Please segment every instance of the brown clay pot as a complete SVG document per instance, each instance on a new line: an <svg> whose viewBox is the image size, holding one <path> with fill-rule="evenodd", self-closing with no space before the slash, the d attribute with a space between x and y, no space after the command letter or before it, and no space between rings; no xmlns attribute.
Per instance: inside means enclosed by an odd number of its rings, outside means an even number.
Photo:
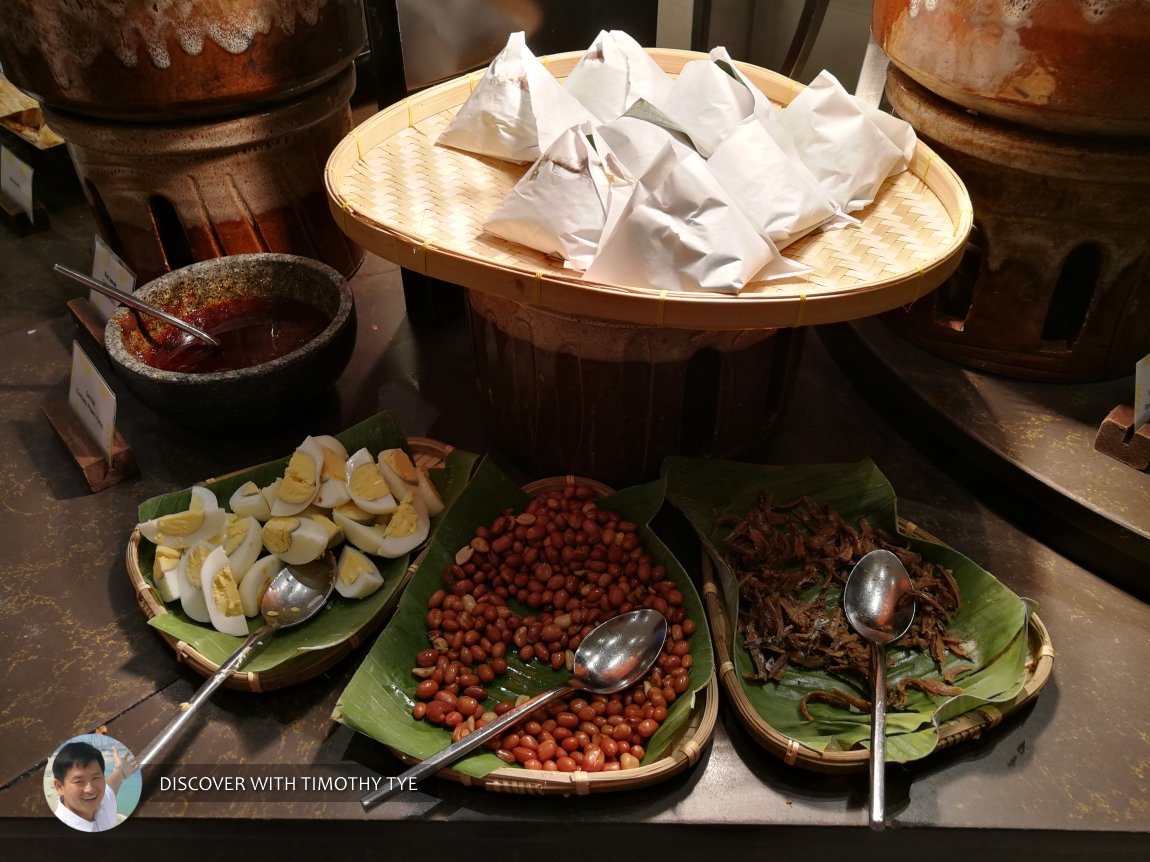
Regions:
<svg viewBox="0 0 1150 862"><path fill-rule="evenodd" d="M351 63L367 41L361 0L197 0L193 3L170 0L5 0L0 18L0 64L11 82L48 106L93 116L143 121L237 114L263 103L289 99L336 76Z"/></svg>
<svg viewBox="0 0 1150 862"><path fill-rule="evenodd" d="M929 90L954 103L991 116L1058 132L1150 136L1150 4L1136 0L873 0L871 32L894 65Z"/></svg>
<svg viewBox="0 0 1150 862"><path fill-rule="evenodd" d="M45 109L47 121L66 140L72 160L104 236L143 282L193 262L234 254L272 252L316 258L348 277L357 270L364 253L338 229L327 205L323 171L330 151L353 127L349 101L354 85L354 70L349 67L343 75L295 100L229 119L197 123L116 123Z"/></svg>

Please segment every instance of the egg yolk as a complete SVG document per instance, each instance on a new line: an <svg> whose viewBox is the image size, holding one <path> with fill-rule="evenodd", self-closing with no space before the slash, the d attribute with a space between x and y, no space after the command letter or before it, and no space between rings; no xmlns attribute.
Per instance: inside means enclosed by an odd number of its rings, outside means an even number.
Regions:
<svg viewBox="0 0 1150 862"><path fill-rule="evenodd" d="M307 501L314 497L316 491L315 472L315 461L306 453L296 450L290 460L277 492L279 499L290 504L299 504Z"/></svg>
<svg viewBox="0 0 1150 862"><path fill-rule="evenodd" d="M186 569L186 574L187 580L193 588L202 590L201 575L202 567L207 557L213 549L204 543L203 545L199 545L188 552L188 557Z"/></svg>
<svg viewBox="0 0 1150 862"><path fill-rule="evenodd" d="M242 615L242 604L234 578L229 567L225 564L217 573L212 584L212 596L217 608L224 616L231 617Z"/></svg>
<svg viewBox="0 0 1150 862"><path fill-rule="evenodd" d="M262 538L264 546L273 554L281 554L285 552L291 547L292 541L291 533L299 527L300 522L298 518L290 517L277 517L269 520L264 526L262 532Z"/></svg>
<svg viewBox="0 0 1150 862"><path fill-rule="evenodd" d="M336 507L333 511L338 513L351 520L361 524L368 524L372 522L375 516L371 513L367 512L353 502L354 501L350 501L340 506Z"/></svg>
<svg viewBox="0 0 1150 862"><path fill-rule="evenodd" d="M332 520L324 515L316 514L308 516L314 521L324 528L327 534L327 547L332 548L343 540L344 536L343 530Z"/></svg>
<svg viewBox="0 0 1150 862"><path fill-rule="evenodd" d="M203 526L205 518L204 511L200 508L167 515L160 518L157 524L159 533L163 535L183 537L193 534ZM197 505L198 501L193 497L193 505Z"/></svg>
<svg viewBox="0 0 1150 862"><path fill-rule="evenodd" d="M408 455L401 450L391 450L382 454L383 459L398 478L410 485L418 484L419 477L414 465Z"/></svg>
<svg viewBox="0 0 1150 862"><path fill-rule="evenodd" d="M226 539L224 545L225 553L230 556L238 549L246 538L249 530L249 524L246 518L235 518L229 514Z"/></svg>
<svg viewBox="0 0 1150 862"><path fill-rule="evenodd" d="M325 447L321 447L323 455L323 462L321 468L321 479L325 480L336 479L343 480L346 467L345 461L340 458L339 454Z"/></svg>
<svg viewBox="0 0 1150 862"><path fill-rule="evenodd" d="M410 536L417 529L418 515L409 494L400 504L387 526L385 534L390 537L403 537Z"/></svg>
<svg viewBox="0 0 1150 862"><path fill-rule="evenodd" d="M339 571L339 577L346 584L351 585L363 574L372 570L372 564L361 554L348 552L343 555L342 562Z"/></svg>
<svg viewBox="0 0 1150 862"><path fill-rule="evenodd" d="M364 500L373 501L383 498L391 492L387 483L374 464L365 464L356 468L351 475L348 487L349 492L354 496Z"/></svg>
<svg viewBox="0 0 1150 862"><path fill-rule="evenodd" d="M153 568L153 573L154 577L158 578L178 565L181 554L179 550L163 546L156 546Z"/></svg>

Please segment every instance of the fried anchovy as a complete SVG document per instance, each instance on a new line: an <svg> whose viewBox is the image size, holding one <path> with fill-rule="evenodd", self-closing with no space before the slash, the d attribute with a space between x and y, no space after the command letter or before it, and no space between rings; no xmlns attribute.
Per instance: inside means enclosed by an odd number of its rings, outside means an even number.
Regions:
<svg viewBox="0 0 1150 862"><path fill-rule="evenodd" d="M942 671L949 653L964 658L970 658L960 639L947 633L947 626L962 605L953 573L909 549L900 537L893 536L861 519L856 528L847 523L833 507L806 496L780 504L763 494L743 519L725 516L716 522L732 528L726 539L725 559L736 576L740 591L739 631L756 667L746 678L755 682L780 681L791 664L804 668L819 668L835 673L855 673L870 682L869 645L849 627L836 600L828 602L828 592L840 593L853 566L867 552L881 548L895 553L909 570L916 607L914 622L898 646L928 652ZM944 675L945 682L905 679L894 692L888 688L887 703L905 703L906 686L934 693L960 693L952 684L956 675L969 667L959 664ZM869 702L854 703L837 689L832 695L815 692L803 698L802 710L806 718L806 698L870 709Z"/></svg>

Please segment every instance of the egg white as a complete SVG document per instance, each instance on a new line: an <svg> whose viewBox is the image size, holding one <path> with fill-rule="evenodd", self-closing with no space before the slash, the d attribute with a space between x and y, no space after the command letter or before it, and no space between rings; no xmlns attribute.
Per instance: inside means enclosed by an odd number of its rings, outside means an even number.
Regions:
<svg viewBox="0 0 1150 862"><path fill-rule="evenodd" d="M204 495L197 495L193 488L193 502L189 509L180 512L164 515L138 524L137 528L144 537L155 544L182 550L218 535L224 528L226 517L225 510L217 506L210 509L202 508L199 504ZM189 523L198 521L198 526L189 529ZM206 488L201 490L211 494ZM212 494L211 501L216 500Z"/></svg>
<svg viewBox="0 0 1150 862"><path fill-rule="evenodd" d="M281 560L274 555L268 555L257 560L249 569L239 587L239 591L245 617L254 617L260 615L260 606L263 596L271 582L284 566Z"/></svg>
<svg viewBox="0 0 1150 862"><path fill-rule="evenodd" d="M392 492L392 487L366 448L359 450L348 459L346 471L346 485L352 501L364 511L374 514L384 514L394 511L397 505L396 499ZM361 494L361 471L370 471L371 479L376 479L387 488L387 493L371 500Z"/></svg>
<svg viewBox="0 0 1150 862"><path fill-rule="evenodd" d="M276 524L277 519L273 518L264 526L262 535L264 547L277 556L285 563L296 565L311 562L319 558L326 551L329 537L328 531L320 524L306 517L293 516L298 522L288 535L288 545L285 550L269 544L268 533Z"/></svg>
<svg viewBox="0 0 1150 862"><path fill-rule="evenodd" d="M380 547L385 537L385 529L376 526L361 524L335 510L332 514L334 522L344 530L346 540L365 553L378 555Z"/></svg>
<svg viewBox="0 0 1150 862"><path fill-rule="evenodd" d="M242 537L234 548L229 549L228 545L231 538L232 526L229 522L228 531L224 538L224 548L227 553L229 565L233 576L237 583L241 583L247 571L259 556L263 549L261 524L255 517L247 516L236 519L243 526L238 528L243 530Z"/></svg>
<svg viewBox="0 0 1150 862"><path fill-rule="evenodd" d="M319 444L309 435L295 451L289 463L297 466L301 473L297 489L307 492L300 499L284 500L286 477L281 477L275 500L271 507L271 513L273 517L291 516L301 511L311 504L319 489L323 455ZM296 488L297 484L290 484L289 488Z"/></svg>
<svg viewBox="0 0 1150 862"><path fill-rule="evenodd" d="M364 599L373 594L384 584L383 578L376 565L369 557L356 548L346 545L342 549L338 560L335 587L336 591L346 598Z"/></svg>
<svg viewBox="0 0 1150 862"><path fill-rule="evenodd" d="M223 633L240 637L246 637L248 633L247 621L243 613L228 614L225 608L216 602L215 591L217 581L223 580L238 593L238 587L231 572L227 555L223 547L217 547L212 551L204 562L201 576L202 590L211 624L217 630Z"/></svg>
<svg viewBox="0 0 1150 862"><path fill-rule="evenodd" d="M409 553L421 544L428 536L430 529L429 517L423 500L418 494L409 491L393 515L384 532L384 537L379 548L379 555L388 558L397 558Z"/></svg>
<svg viewBox="0 0 1150 862"><path fill-rule="evenodd" d="M229 500L229 506L235 514L254 518L262 523L271 518L270 505L261 488L252 482L247 482L239 487L231 496Z"/></svg>
<svg viewBox="0 0 1150 862"><path fill-rule="evenodd" d="M202 586L202 570L207 558L216 547L209 541L201 541L186 550L183 554L177 567L179 586L179 598L183 611L189 618L202 623L210 623L210 618Z"/></svg>

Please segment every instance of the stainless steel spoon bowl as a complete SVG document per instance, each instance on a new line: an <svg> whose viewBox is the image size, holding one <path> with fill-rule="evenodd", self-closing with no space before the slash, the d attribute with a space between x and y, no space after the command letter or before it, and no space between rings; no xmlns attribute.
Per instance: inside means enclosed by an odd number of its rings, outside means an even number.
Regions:
<svg viewBox="0 0 1150 862"><path fill-rule="evenodd" d="M291 627L305 622L321 609L333 590L336 573L335 559L330 552L315 562L301 565L286 565L272 580L262 599L260 609L265 624L250 635L224 664L200 688L184 709L163 728L136 759L140 767L155 762L170 745L200 707L234 670L238 670L265 648L278 629Z"/></svg>
<svg viewBox="0 0 1150 862"><path fill-rule="evenodd" d="M905 567L896 555L887 550L875 550L864 555L850 572L843 596L844 612L851 625L871 646L871 663L874 694L871 732L870 779L870 826L878 831L884 828L885 774L885 731L886 669L885 646L903 636L911 626L915 611L914 600L906 600L913 586Z"/></svg>
<svg viewBox="0 0 1150 862"><path fill-rule="evenodd" d="M565 694L578 690L594 694L610 694L635 685L644 677L658 658L667 634L667 622L661 613L650 609L642 609L611 618L595 628L584 638L575 654L572 679L565 684L541 693L439 752L361 799L364 810L370 810L404 788L410 788L413 781L429 776L521 720L529 713Z"/></svg>

